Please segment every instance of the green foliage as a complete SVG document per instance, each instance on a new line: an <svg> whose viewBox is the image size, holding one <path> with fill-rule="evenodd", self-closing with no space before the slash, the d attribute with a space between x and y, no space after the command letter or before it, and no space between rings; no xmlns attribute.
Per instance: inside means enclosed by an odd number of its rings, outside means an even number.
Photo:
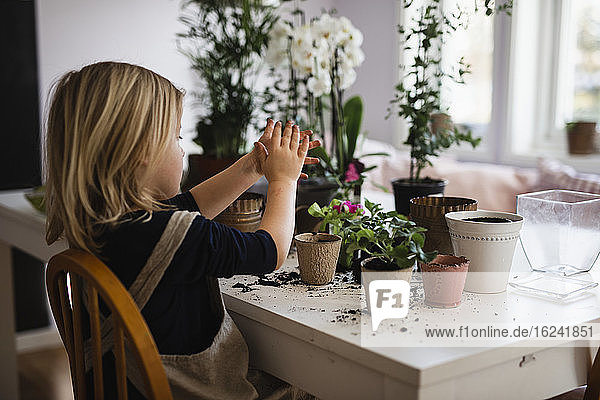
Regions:
<svg viewBox="0 0 600 400"><path fill-rule="evenodd" d="M340 253L340 263L349 268L355 251L360 250L387 263L394 264L400 269L412 267L415 261L428 262L432 260L437 253L426 253L422 250L425 240L425 228L419 227L413 222L395 211L384 212L381 205L365 200L365 209L354 213L350 207L344 208L344 202L334 199L329 206L321 208L315 203L309 208L309 212L312 216L323 219L321 230L337 234L342 237L342 249ZM339 212L334 206L341 207Z"/></svg>
<svg viewBox="0 0 600 400"><path fill-rule="evenodd" d="M345 133L346 134L342 136L341 149L338 159L341 165L345 165L347 169L347 164L355 158L354 155L361 127L363 115L363 102L360 96L353 96L344 103L343 110Z"/></svg>
<svg viewBox="0 0 600 400"><path fill-rule="evenodd" d="M193 69L201 80L203 85L198 93L202 112L196 127L197 135L194 141L203 148L204 154L222 158L236 158L245 153L247 145L246 134L248 127L252 125L256 110L260 109L261 94L256 91L254 85L261 62L261 57L268 43L268 34L273 24L277 19L274 7L263 5L260 0L184 0L180 20L187 28L186 32L178 34L180 51L190 59Z"/></svg>
<svg viewBox="0 0 600 400"><path fill-rule="evenodd" d="M46 215L45 198L45 185L44 185L33 188L31 191L26 192L24 195L31 205L38 211Z"/></svg>
<svg viewBox="0 0 600 400"><path fill-rule="evenodd" d="M426 253L422 250L425 240L426 229L418 226L396 211L384 212L381 205L365 200L366 213L360 218L360 229L351 231L348 238L349 245L346 251L352 253L356 250L360 250L385 262L396 265L400 269L413 267L415 261L430 262L436 256L437 252Z"/></svg>
<svg viewBox="0 0 600 400"><path fill-rule="evenodd" d="M405 25L400 25L397 29L406 48L414 51L414 57L403 66L405 73L404 79L395 88L396 92L388 113L388 118L394 108L398 116L405 119L409 125L409 134L404 144L410 146L411 163L410 168L410 180L421 180L421 170L432 163L431 158L439 156L440 152L463 142L469 143L475 148L480 142L480 138L474 138L469 130L463 130L457 127L443 129L434 133L431 129L431 118L433 114L444 112L440 97L442 82L448 79L461 84L465 83L464 77L470 73L470 65L461 57L449 71L442 69L442 44L458 29L466 29L469 13L457 4L454 11L444 12L443 6L440 0L429 0L417 9L418 16ZM504 12L510 15L512 0L497 5L493 0L483 0L483 8L480 4L482 0L474 0L473 14L483 9L488 16L498 12ZM408 0L403 3L406 10L412 9L414 1Z"/></svg>
<svg viewBox="0 0 600 400"><path fill-rule="evenodd" d="M337 199L333 199L329 205L321 208L317 203L313 203L308 210L309 214L314 217L323 219L320 227L320 231L327 232L341 236L342 240L341 248L338 263L348 270L350 268L353 254L349 254L345 251L348 246L348 238L349 232L360 227L356 223L364 213L362 206L352 204L348 201L344 201Z"/></svg>

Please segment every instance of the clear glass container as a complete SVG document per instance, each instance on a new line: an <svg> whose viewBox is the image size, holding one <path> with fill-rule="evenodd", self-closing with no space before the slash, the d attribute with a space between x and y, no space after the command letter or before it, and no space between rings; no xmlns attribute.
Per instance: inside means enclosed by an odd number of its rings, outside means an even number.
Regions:
<svg viewBox="0 0 600 400"><path fill-rule="evenodd" d="M550 190L517 195L517 213L524 218L523 226L520 234L520 241L530 266L535 271L559 273L566 276L590 270L600 255L600 195L564 190Z"/></svg>

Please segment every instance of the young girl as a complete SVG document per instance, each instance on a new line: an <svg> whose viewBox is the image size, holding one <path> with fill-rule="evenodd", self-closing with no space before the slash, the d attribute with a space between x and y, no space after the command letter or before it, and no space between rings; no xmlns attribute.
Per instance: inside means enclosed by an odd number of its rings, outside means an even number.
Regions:
<svg viewBox="0 0 600 400"><path fill-rule="evenodd" d="M65 74L55 86L48 116L46 146L47 196L47 241L49 245L64 235L71 247L87 250L102 259L126 286L141 310L157 345L175 398L254 399L258 394L248 379L248 352L246 344L224 308L216 278L244 274L265 274L279 268L286 258L293 232L296 184L303 163L315 163L319 160L306 157L307 151L319 142L309 142L308 132L300 132L298 126L269 120L262 136L252 151L226 170L185 193L177 195L182 174L183 151L178 144L183 93L165 78L142 67L122 63L102 62ZM268 200L260 228L256 233L244 233L211 220L264 174L269 183ZM106 396L113 399L114 361L110 347L110 324L104 324L103 333ZM129 398L143 395L143 386L132 375Z"/></svg>

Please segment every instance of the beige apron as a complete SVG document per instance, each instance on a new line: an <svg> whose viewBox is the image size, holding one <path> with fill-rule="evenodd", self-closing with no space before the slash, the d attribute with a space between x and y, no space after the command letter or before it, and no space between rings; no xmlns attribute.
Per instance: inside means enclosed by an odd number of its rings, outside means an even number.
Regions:
<svg viewBox="0 0 600 400"><path fill-rule="evenodd" d="M255 399L258 395L251 383L246 379L249 358L247 346L241 334L224 308L217 278L207 278L213 302L212 307L222 318L221 326L210 347L200 353L189 355L160 355L175 399ZM174 255L181 244L194 218L200 214L186 211L175 211L170 219L160 239L146 263L128 291L141 311L144 307L162 278ZM113 347L111 317L102 321L101 333L103 354ZM132 363L128 363L128 377L141 393L145 393L144 384L137 370L133 367ZM86 370L91 369L91 346L88 339L85 345Z"/></svg>
<svg viewBox="0 0 600 400"><path fill-rule="evenodd" d="M211 299L211 307L217 316L222 319L221 326L210 347L200 353L189 355L160 355L168 378L174 399L234 399L239 400L254 399L259 396L255 388L259 390L261 400L282 400L313 399L314 397L264 372L252 369L248 371L249 354L247 346L240 332L225 309L217 278L206 277ZM128 291L141 311L144 307L162 278L174 255L183 241L192 222L200 213L184 211L175 211L171 217L161 237L149 258ZM111 317L102 321L101 332L103 354L113 348ZM141 393L145 394L143 380L132 363L127 363L128 378ZM91 368L91 345L89 339L85 344L86 372ZM131 360L133 356L126 345L127 358Z"/></svg>

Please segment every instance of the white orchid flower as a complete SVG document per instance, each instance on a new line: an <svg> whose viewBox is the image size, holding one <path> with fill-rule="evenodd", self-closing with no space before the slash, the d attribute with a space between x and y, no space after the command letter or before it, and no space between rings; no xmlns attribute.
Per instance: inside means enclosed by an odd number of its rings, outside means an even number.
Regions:
<svg viewBox="0 0 600 400"><path fill-rule="evenodd" d="M340 88L342 89L346 89L348 88L355 82L356 78L356 73L354 69L352 68L345 68L341 70L340 79Z"/></svg>
<svg viewBox="0 0 600 400"><path fill-rule="evenodd" d="M288 39L285 37L281 37L280 39L270 40L267 50L265 54L265 61L270 65L275 67L287 65L288 57L287 58Z"/></svg>
<svg viewBox="0 0 600 400"><path fill-rule="evenodd" d="M331 80L328 72L324 70L320 70L317 77L313 76L308 79L307 84L308 89L315 97L319 97L325 94L330 93L331 89Z"/></svg>
<svg viewBox="0 0 600 400"><path fill-rule="evenodd" d="M261 2L263 6L276 8L280 6L280 1L278 0L262 0Z"/></svg>
<svg viewBox="0 0 600 400"><path fill-rule="evenodd" d="M270 38L275 39L279 39L284 37L287 38L291 36L292 34L292 29L288 22L282 20L278 20L273 26L270 31L269 34Z"/></svg>
<svg viewBox="0 0 600 400"><path fill-rule="evenodd" d="M358 47L349 47L344 50L344 52L345 56L349 63L352 67L356 67L361 65L365 58L364 52Z"/></svg>

